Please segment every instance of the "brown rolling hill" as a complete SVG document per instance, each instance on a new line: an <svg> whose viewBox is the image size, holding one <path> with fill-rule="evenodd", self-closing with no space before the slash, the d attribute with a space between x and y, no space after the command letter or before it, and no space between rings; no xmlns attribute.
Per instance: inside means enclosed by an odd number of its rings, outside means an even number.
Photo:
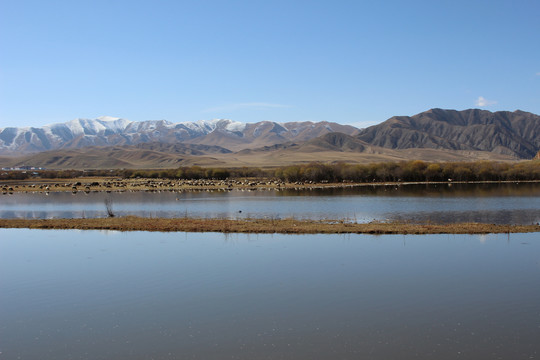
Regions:
<svg viewBox="0 0 540 360"><path fill-rule="evenodd" d="M343 133L333 132L321 136L307 141L300 145L299 149L305 152L314 151L325 151L348 152L373 152L373 146L352 136Z"/></svg>
<svg viewBox="0 0 540 360"><path fill-rule="evenodd" d="M345 134L332 133L299 144L291 142L253 149L246 149L238 152L216 151L216 147L212 147L207 151L179 148L169 144L134 146L91 147L87 148L51 151L17 157L0 157L0 167L15 167L26 166L43 167L49 169L86 169L137 168L174 168L182 166L241 167L245 166L270 167L313 162L322 162L333 163L340 162L357 163L395 161L403 161L414 159L429 161L462 161L485 160L512 161L513 157L484 151L450 151L442 149L411 149L397 150L374 146Z"/></svg>
<svg viewBox="0 0 540 360"><path fill-rule="evenodd" d="M393 117L380 124L361 130L357 138L370 144L391 149L440 149L466 151L484 151L513 157L517 159L532 159L540 148L540 116L527 112L517 110L513 112L506 111L492 112L484 110L474 109L459 111L454 110L432 109L413 116L399 116Z"/></svg>
<svg viewBox="0 0 540 360"><path fill-rule="evenodd" d="M152 142L150 143L140 143L132 147L125 147L128 148L133 148L146 150L150 150L169 154L184 155L193 155L197 156L201 155L218 154L227 154L232 152L228 149L215 145L192 144L176 143L173 144L169 143Z"/></svg>
<svg viewBox="0 0 540 360"><path fill-rule="evenodd" d="M50 151L16 157L5 156L0 158L0 164L4 167L15 167L26 166L43 167L49 169L97 169L120 168L172 168L186 165L192 165L197 163L214 165L217 161L212 159L211 154L230 154L229 150L215 146L184 144L141 143L135 146L130 145L102 147L89 147L81 149L69 149Z"/></svg>

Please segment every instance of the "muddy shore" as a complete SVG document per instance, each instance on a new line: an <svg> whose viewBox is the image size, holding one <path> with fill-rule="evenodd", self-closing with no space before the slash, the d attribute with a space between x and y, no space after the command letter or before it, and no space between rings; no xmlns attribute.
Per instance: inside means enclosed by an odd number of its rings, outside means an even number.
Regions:
<svg viewBox="0 0 540 360"><path fill-rule="evenodd" d="M449 185L463 183L458 181L450 182L376 182L366 183L344 182L335 183L323 182L285 182L274 179L255 179L251 178L219 180L210 180L206 179L190 180L146 179L98 178L90 178L62 179L46 179L8 180L0 181L0 192L4 195L17 192L30 193L65 192L114 192L137 191L226 191L235 189L248 190L275 190L298 189L339 188L370 186L386 186L391 185L398 186L416 184L444 184ZM484 181L486 182L467 182L470 183L516 183L516 181L500 182ZM540 182L540 181L520 181L524 182Z"/></svg>

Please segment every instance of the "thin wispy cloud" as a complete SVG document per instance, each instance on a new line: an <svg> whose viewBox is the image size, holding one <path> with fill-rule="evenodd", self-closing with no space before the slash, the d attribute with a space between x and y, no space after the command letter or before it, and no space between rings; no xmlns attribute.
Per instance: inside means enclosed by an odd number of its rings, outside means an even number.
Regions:
<svg viewBox="0 0 540 360"><path fill-rule="evenodd" d="M203 113L218 112L229 112L238 110L249 109L260 109L283 108L289 108L292 106L281 104L270 103L260 102L252 102L248 103L236 103L223 105L202 110Z"/></svg>
<svg viewBox="0 0 540 360"><path fill-rule="evenodd" d="M484 107L497 104L497 101L487 99L482 96L479 96L476 101L475 104L475 105L480 107Z"/></svg>

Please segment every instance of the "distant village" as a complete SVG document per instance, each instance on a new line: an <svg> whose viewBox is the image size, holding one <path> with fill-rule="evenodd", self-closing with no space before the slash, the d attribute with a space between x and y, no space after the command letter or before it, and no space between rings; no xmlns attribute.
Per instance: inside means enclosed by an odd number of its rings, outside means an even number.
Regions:
<svg viewBox="0 0 540 360"><path fill-rule="evenodd" d="M39 173L36 171L42 170L46 170L46 169L42 167L26 166L20 166L16 167L2 167L1 169L2 173L0 173L0 176L4 176L8 175L9 172L17 172L22 174L26 174L30 172L29 176L39 176Z"/></svg>
<svg viewBox="0 0 540 360"><path fill-rule="evenodd" d="M4 167L0 170L5 171L32 171L41 170L45 170L47 169L42 167L26 166L20 166L16 167Z"/></svg>

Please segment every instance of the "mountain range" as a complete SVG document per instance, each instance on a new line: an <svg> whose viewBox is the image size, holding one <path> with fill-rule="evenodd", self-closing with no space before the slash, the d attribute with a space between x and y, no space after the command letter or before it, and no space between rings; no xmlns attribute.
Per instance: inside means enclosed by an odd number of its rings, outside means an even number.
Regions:
<svg viewBox="0 0 540 360"><path fill-rule="evenodd" d="M0 129L0 154L10 154L33 153L52 150L82 148L92 146L106 146L135 145L143 143L188 144L192 143L212 146L219 145L233 151L291 141L304 141L331 132L340 132L350 134L357 134L359 130L352 126L326 122L298 122L280 123L265 121L252 124L246 124L225 119L201 120L196 122L172 123L165 120L154 120L135 122L123 119L110 117L102 117L95 119L77 119L64 123L49 125L37 128L33 127L18 128L12 127Z"/></svg>
<svg viewBox="0 0 540 360"><path fill-rule="evenodd" d="M267 121L247 124L224 119L179 123L157 120L134 122L120 118L76 119L69 122L34 128L0 128L0 165L4 167L25 165L54 168L171 167L184 165L269 166L311 161L346 161L353 162L418 159L440 161L490 159L495 160L532 159L540 149L540 116L519 110L493 112L476 109L462 110L432 109L413 116L395 116L379 124L363 129L331 122L297 122L279 123Z"/></svg>

